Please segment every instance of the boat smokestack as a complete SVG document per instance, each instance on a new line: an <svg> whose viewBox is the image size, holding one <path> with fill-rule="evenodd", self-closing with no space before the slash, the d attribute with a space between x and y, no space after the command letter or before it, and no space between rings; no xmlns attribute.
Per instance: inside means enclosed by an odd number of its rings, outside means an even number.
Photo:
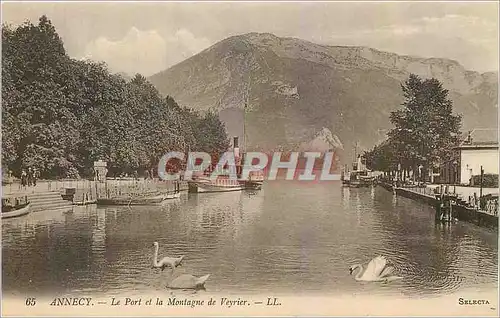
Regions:
<svg viewBox="0 0 500 318"><path fill-rule="evenodd" d="M362 159L361 155L358 155L357 162L357 170L364 170L363 164L362 163Z"/></svg>
<svg viewBox="0 0 500 318"><path fill-rule="evenodd" d="M233 150L236 162L238 162L239 156L240 158L239 147L239 143L238 145L239 140L238 136L234 136L233 139Z"/></svg>

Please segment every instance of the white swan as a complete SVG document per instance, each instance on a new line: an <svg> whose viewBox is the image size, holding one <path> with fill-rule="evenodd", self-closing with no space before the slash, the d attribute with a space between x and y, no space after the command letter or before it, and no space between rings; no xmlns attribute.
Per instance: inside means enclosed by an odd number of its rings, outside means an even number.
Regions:
<svg viewBox="0 0 500 318"><path fill-rule="evenodd" d="M165 257L158 261L158 256L159 246L158 242L154 242L153 244L155 248L155 251L153 263L153 268L161 268L162 271L168 266L172 268L173 269L178 266L181 266L183 260L185 256L183 255L179 257L176 258L172 257Z"/></svg>
<svg viewBox="0 0 500 318"><path fill-rule="evenodd" d="M399 279L402 279L402 277L396 276L389 276L394 272L394 268L390 266L387 266L387 259L383 256L377 256L368 263L365 269L361 264L357 264L350 267L350 274L352 275L355 270L359 268L359 271L355 277L356 281L384 281L386 282Z"/></svg>
<svg viewBox="0 0 500 318"><path fill-rule="evenodd" d="M176 289L204 289L204 285L210 276L210 274L201 277L197 277L189 274L182 274L174 279L169 283L167 284L167 288Z"/></svg>

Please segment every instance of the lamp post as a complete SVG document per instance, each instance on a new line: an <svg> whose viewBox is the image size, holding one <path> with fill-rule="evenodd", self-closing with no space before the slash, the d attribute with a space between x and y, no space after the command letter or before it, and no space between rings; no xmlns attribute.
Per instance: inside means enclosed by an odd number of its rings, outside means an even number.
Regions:
<svg viewBox="0 0 500 318"><path fill-rule="evenodd" d="M454 172L454 189L453 193L456 193L456 186L458 179L458 163L455 159L455 161L453 161L453 165L454 169L453 174Z"/></svg>
<svg viewBox="0 0 500 318"><path fill-rule="evenodd" d="M466 175L468 178L468 185L470 186L474 185L472 183L472 173L470 168L469 170L469 164L466 164L466 170L467 174Z"/></svg>
<svg viewBox="0 0 500 318"><path fill-rule="evenodd" d="M453 183L456 184L457 184L458 178L458 163L455 159L453 162L453 179L454 179Z"/></svg>
<svg viewBox="0 0 500 318"><path fill-rule="evenodd" d="M401 163L398 163L398 168L397 166L398 172L398 181L401 181L402 180L401 173Z"/></svg>

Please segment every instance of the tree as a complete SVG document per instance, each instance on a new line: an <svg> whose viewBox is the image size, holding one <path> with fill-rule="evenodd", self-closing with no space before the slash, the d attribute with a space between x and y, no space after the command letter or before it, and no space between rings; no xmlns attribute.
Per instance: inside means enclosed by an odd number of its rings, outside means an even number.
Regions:
<svg viewBox="0 0 500 318"><path fill-rule="evenodd" d="M37 26L27 22L15 29L3 25L2 32L2 161L4 170L13 170L17 174L28 166L39 168L42 177L73 177L93 175L93 162L100 159L108 162L111 173L132 173L139 169L152 169L166 152L174 150L179 151L193 150L219 153L227 149L228 142L224 126L215 113L200 114L187 108L181 108L171 96L163 97L145 77L139 74L128 82L119 75L110 74L105 64L92 61L76 61L67 56L61 39L48 18L42 15Z"/></svg>
<svg viewBox="0 0 500 318"><path fill-rule="evenodd" d="M211 154L212 160L217 164L220 154L228 150L230 146L230 142L227 136L224 124L220 120L216 112L212 110L210 110L200 119L196 130L197 136L197 144L200 149L196 151L203 151Z"/></svg>
<svg viewBox="0 0 500 318"><path fill-rule="evenodd" d="M458 144L461 124L461 116L453 114L452 102L448 99L448 92L437 79L423 79L411 73L409 77L401 86L404 96L402 108L392 112L390 118L394 128L389 131L387 140L364 154L368 165L371 169L383 171L394 171L400 164L403 171L417 171L421 164L424 168L423 173L435 166L444 163L454 153L451 149Z"/></svg>
<svg viewBox="0 0 500 318"><path fill-rule="evenodd" d="M71 161L70 154L77 143L78 131L70 128L76 124L76 118L68 107L68 101L64 93L65 82L58 76L67 65L69 61L61 41L50 21L43 15L36 26L28 22L14 30L6 29L2 34L2 44L4 48L2 55L2 71L7 87L2 86L2 110L6 117L2 124L2 133L6 135L6 157L8 165L18 170L23 167L36 165L41 171L45 175L67 167L67 161Z"/></svg>
<svg viewBox="0 0 500 318"><path fill-rule="evenodd" d="M452 152L452 148L458 144L462 116L453 114L452 102L448 97L448 92L437 79L423 80L412 73L402 86L405 99L403 103L403 108L392 112L390 116L391 122L395 126L388 134L390 142L394 145L398 159L402 166L407 169L422 165L427 169L444 162L445 158Z"/></svg>
<svg viewBox="0 0 500 318"><path fill-rule="evenodd" d="M394 144L387 140L379 145L374 146L372 150L368 151L363 154L363 158L365 159L366 163L368 169L376 171L389 172L393 170L397 169L397 156L394 156L396 152L394 148Z"/></svg>

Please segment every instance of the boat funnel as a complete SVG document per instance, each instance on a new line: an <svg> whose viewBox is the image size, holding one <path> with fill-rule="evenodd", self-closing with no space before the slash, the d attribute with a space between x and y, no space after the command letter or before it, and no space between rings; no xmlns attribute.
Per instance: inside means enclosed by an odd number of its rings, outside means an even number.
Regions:
<svg viewBox="0 0 500 318"><path fill-rule="evenodd" d="M233 139L233 150L236 161L238 161L239 157L240 157L239 146L239 138L236 136L234 136Z"/></svg>

